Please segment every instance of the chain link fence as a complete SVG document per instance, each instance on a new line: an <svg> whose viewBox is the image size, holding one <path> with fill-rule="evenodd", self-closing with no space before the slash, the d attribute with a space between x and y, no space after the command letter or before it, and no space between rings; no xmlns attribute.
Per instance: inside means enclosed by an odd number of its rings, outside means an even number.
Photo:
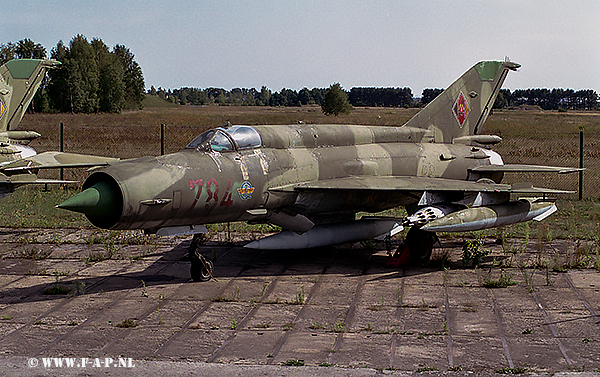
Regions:
<svg viewBox="0 0 600 377"><path fill-rule="evenodd" d="M63 152L86 154L127 159L131 159L146 156L157 156L161 154L161 126L134 125L120 126L112 125L108 126L88 125L63 125ZM203 128L191 126L171 126L167 125L164 127L165 133L164 150L165 154L173 153L182 149L196 136L205 130ZM43 130L43 136L33 141L30 145L39 153L47 151L56 151L61 150L61 126L57 125ZM83 182L90 173L85 169L63 169L63 179ZM40 178L55 179L60 179L60 170L45 170L38 174Z"/></svg>
<svg viewBox="0 0 600 377"><path fill-rule="evenodd" d="M64 125L64 152L88 154L128 159L151 155L158 156L161 152L161 126L136 125L118 126L110 126ZM523 137L507 137L494 148L503 158L505 164L524 164L579 167L580 159L580 135L577 129L567 133L563 130L549 131L539 131L532 127ZM585 132L584 137L583 154L585 171L583 175L583 198L600 198L600 132ZM573 195L566 195L567 199L578 199L579 173L564 174L546 173L507 173L504 179L504 183L531 182L534 186L576 191ZM207 129L199 126L166 125L164 151L168 154L181 150L195 137ZM41 152L60 149L60 124L41 131L44 136L33 141L30 146ZM64 179L82 181L89 173L82 169L64 169ZM40 173L40 177L58 179L59 171L45 171Z"/></svg>
<svg viewBox="0 0 600 377"><path fill-rule="evenodd" d="M576 130L569 132L563 130L547 131L539 131L535 129L530 129L527 136L515 138L505 139L494 149L502 156L505 164L523 164L572 167L576 168L580 166L580 132ZM570 199L580 199L580 174L582 179L581 198L598 198L600 194L600 148L598 135L583 132L583 165L586 170L582 174L578 172L566 174L546 173L507 173L503 181L510 184L520 182L530 182L533 186L558 189L577 192L571 195L561 196Z"/></svg>

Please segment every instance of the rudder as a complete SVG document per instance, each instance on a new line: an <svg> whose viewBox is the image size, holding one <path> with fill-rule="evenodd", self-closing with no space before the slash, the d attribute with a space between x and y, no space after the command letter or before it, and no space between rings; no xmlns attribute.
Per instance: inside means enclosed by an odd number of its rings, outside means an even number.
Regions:
<svg viewBox="0 0 600 377"><path fill-rule="evenodd" d="M488 61L482 61L472 67L423 109L407 122L405 126L431 130L434 135L434 141L441 143L451 143L453 139L463 136L474 135L480 133L494 103L509 70L515 71L520 65L512 62Z"/></svg>

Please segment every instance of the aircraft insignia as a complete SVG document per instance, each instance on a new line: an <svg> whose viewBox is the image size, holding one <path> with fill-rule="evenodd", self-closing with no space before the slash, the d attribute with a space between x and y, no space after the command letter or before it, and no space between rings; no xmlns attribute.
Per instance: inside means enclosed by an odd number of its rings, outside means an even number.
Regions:
<svg viewBox="0 0 600 377"><path fill-rule="evenodd" d="M470 111L469 106L464 95L461 91L452 109L453 112L458 122L460 127L462 128Z"/></svg>
<svg viewBox="0 0 600 377"><path fill-rule="evenodd" d="M251 184L250 182L246 181L244 181L238 190L239 195L242 200L246 200L251 199L253 193L255 189Z"/></svg>
<svg viewBox="0 0 600 377"><path fill-rule="evenodd" d="M4 114L6 110L4 103L3 103L1 99L0 102L0 117L1 119Z"/></svg>

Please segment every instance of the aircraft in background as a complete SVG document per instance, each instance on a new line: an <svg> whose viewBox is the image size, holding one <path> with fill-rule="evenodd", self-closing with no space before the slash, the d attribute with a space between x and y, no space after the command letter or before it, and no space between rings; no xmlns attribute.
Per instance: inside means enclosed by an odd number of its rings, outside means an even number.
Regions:
<svg viewBox="0 0 600 377"><path fill-rule="evenodd" d="M16 59L8 62L0 67L0 198L10 195L17 186L32 184L71 183L73 181L66 181L46 179L39 179L36 174L39 169L85 167L100 166L119 159L59 152L45 152L38 155L34 149L28 146L31 141L41 136L38 132L16 130L44 77L47 70L59 67L60 63L55 60L31 59Z"/></svg>
<svg viewBox="0 0 600 377"><path fill-rule="evenodd" d="M411 227L404 241L412 262L422 264L429 260L438 231L449 232L476 230L531 220L542 220L557 210L554 201L545 199L548 194L569 193L564 191L500 183L505 172L572 172L580 169L525 165L504 165L501 156L490 148L501 141L499 136L480 134L508 72L521 67L514 62L485 61L476 64L403 126L325 125L237 125L209 130L198 136L179 152L159 157L148 157L112 163L90 175L83 185L83 191L56 207L84 213L94 226L106 229L140 229L160 235L196 234L208 231L204 224L235 221L262 222L282 226L283 232L249 243L246 247L261 249L302 249L392 236L406 227ZM191 277L198 282L211 279L213 263L191 246ZM376 217L356 219L357 211L377 212L404 205L410 215L403 219ZM539 198L511 200L511 194L532 195Z"/></svg>
<svg viewBox="0 0 600 377"><path fill-rule="evenodd" d="M15 130L22 119L26 111L41 83L47 70L58 67L60 63L54 60L24 59L16 59L8 62L0 67L0 146L1 150L0 157L0 166L19 159L30 157L36 154L35 150L26 146L32 140L42 135L34 131L21 131Z"/></svg>

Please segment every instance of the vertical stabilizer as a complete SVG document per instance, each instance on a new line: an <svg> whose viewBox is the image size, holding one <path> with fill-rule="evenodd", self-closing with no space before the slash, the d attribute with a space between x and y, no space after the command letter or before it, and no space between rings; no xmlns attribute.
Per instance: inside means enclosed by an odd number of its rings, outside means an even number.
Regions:
<svg viewBox="0 0 600 377"><path fill-rule="evenodd" d="M58 66L60 63L54 60L26 59L16 59L8 62L0 67L0 132L8 131L15 128L21 120L27 108L40 85L45 75L46 69Z"/></svg>
<svg viewBox="0 0 600 377"><path fill-rule="evenodd" d="M458 137L478 134L482 129L509 70L515 70L521 66L514 62L485 61L478 63L466 72L449 87L406 123L406 126L431 130L434 136L435 142L451 143L453 139Z"/></svg>

